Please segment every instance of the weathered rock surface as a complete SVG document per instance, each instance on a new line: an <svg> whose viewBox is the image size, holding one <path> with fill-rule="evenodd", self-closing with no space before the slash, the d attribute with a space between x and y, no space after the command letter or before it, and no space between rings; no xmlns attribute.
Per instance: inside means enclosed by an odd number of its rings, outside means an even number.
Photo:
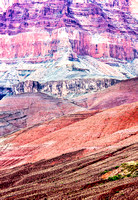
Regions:
<svg viewBox="0 0 138 200"><path fill-rule="evenodd" d="M96 78L94 79L77 79L69 80L51 81L47 82L43 84L41 84L35 81L30 81L30 80L23 82L18 83L20 84L14 85L12 86L12 90L13 94L20 94L28 92L36 92L49 93L50 95L54 95L58 97L71 97L91 92L91 91L94 92L107 88L119 82L119 80L111 79L100 79Z"/></svg>
<svg viewBox="0 0 138 200"><path fill-rule="evenodd" d="M138 101L138 97L137 93L138 89L138 78L134 78L134 79L125 80L111 87L93 94L88 94L83 96L83 95L79 97L73 99L73 102L80 106L82 106L92 110L97 110L105 109L117 106L128 103L130 103Z"/></svg>
<svg viewBox="0 0 138 200"><path fill-rule="evenodd" d="M11 96L1 100L0 103L0 136L3 135L8 134L19 129L34 125L35 124L48 120L59 117L66 114L80 110L82 110L82 108L78 107L79 106L73 104L66 100L63 100L55 98L45 94L37 93L26 93L21 95Z"/></svg>
<svg viewBox="0 0 138 200"><path fill-rule="evenodd" d="M122 200L126 199L130 199L137 200L137 194L138 178L128 177L124 179L113 181L105 181L101 179L101 173L106 170L110 170L114 168L122 163L137 159L137 154L138 150L137 143L129 146L126 145L122 147L115 147L112 149L107 149L97 153L94 153L86 157L79 159L83 153L83 150L69 153L55 158L50 160L42 160L38 162L24 165L12 169L6 170L0 172L0 198L3 199L15 200L16 199L53 199L57 200L64 199L68 200L75 199L84 199L88 200L107 199L115 200L119 199ZM71 161L73 158L78 160Z"/></svg>
<svg viewBox="0 0 138 200"><path fill-rule="evenodd" d="M95 79L93 78L102 79L116 79L123 80L121 79L131 78L135 77L138 73L137 65L138 63L138 58L133 61L128 63L124 60L121 64L118 60L110 60L109 59L107 64L88 56L79 56L77 61L69 61L65 54L64 54L62 58L57 60L57 62L50 62L33 64L25 63L7 64L3 64L5 63L0 64L0 86L3 87L12 87L12 85L28 80L38 81L39 83L43 84L49 81L59 81L63 80L82 79ZM104 62L107 62L107 60L104 60Z"/></svg>
<svg viewBox="0 0 138 200"><path fill-rule="evenodd" d="M0 57L4 59L9 58L13 59L16 58L27 58L31 61L38 62L52 58L53 56L57 58L61 56L60 53L65 51L65 47L71 50L78 55L88 55L96 58L105 57L111 57L126 60L133 60L136 56L136 21L129 13L125 11L129 9L123 9L118 5L114 5L119 9L112 9L110 6L106 8L106 5L95 2L93 3L89 2L89 3L82 2L82 3L70 2L62 0L59 7L58 1L50 1L38 3L39 2L34 3L14 4L10 7L0 16L1 26L0 33L4 35L1 38L1 52ZM70 58L73 59L74 57L72 52L70 52ZM5 37L6 33L13 36ZM35 29L32 34L32 28ZM43 33L38 32L41 29ZM63 27L67 29L59 29Z"/></svg>
<svg viewBox="0 0 138 200"><path fill-rule="evenodd" d="M85 112L78 113L75 115L70 115L44 123L40 124L36 126L21 130L8 136L2 137L0 138L1 154L1 168L11 167L27 163L38 161L42 159L49 159L67 153L84 149L83 155L88 154L88 156L91 152L99 150L106 147L113 148L114 146L119 147L127 144L132 144L138 140L138 124L137 120L138 110L138 103L135 103L123 105L97 113L97 111Z"/></svg>
<svg viewBox="0 0 138 200"><path fill-rule="evenodd" d="M18 94L29 93L34 93L41 92L41 87L39 83L39 82L28 80L30 81L20 82L19 84L15 85L12 86L12 91L14 95Z"/></svg>
<svg viewBox="0 0 138 200"><path fill-rule="evenodd" d="M0 61L3 63L11 64L6 66L6 70L3 70L3 64L0 65L1 80L0 84L14 84L28 78L32 80L39 81L45 79L54 80L58 78L58 80L63 79L82 78L90 75L102 77L105 76L111 77L115 76L122 79L136 76L136 72L133 71L133 65L128 69L124 62L128 63L137 58L137 27L136 29L137 22L135 18L131 15L130 2L125 0L111 1L63 1L52 1L42 1L38 2L30 1L12 1L10 5L5 11L0 14ZM27 66L24 70L23 63L27 64L32 63L42 63L41 69L38 71L38 65L30 68ZM109 62L110 59L116 60L122 67L112 66L112 62ZM3 1L4 6L9 3L7 1ZM104 65L106 63L110 63L110 65ZM105 63L101 62L100 60L104 61ZM15 64L12 68L12 64ZM67 70L66 68L72 68Z"/></svg>

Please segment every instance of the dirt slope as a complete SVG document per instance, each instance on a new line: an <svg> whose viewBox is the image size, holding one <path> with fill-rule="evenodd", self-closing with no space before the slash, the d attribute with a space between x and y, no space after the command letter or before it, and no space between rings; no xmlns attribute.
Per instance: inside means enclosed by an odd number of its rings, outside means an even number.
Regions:
<svg viewBox="0 0 138 200"><path fill-rule="evenodd" d="M11 132L19 130L19 129L34 125L34 124L48 120L59 117L72 112L73 113L79 110L82 110L77 106L71 103L67 100L63 100L61 99L55 98L46 94L38 93L24 93L26 94L22 94L8 97L0 101L0 136L3 135L11 133Z"/></svg>
<svg viewBox="0 0 138 200"><path fill-rule="evenodd" d="M3 168L12 167L16 165L23 164L30 162L34 162L43 159L49 159L67 153L79 150L84 149L84 154L89 154L93 151L97 151L104 147L109 147L120 146L128 144L132 144L138 140L138 122L137 118L138 114L138 102L134 102L136 103L122 105L111 109L108 109L102 112L96 113L96 111L87 112L83 112L79 115L70 115L41 124L28 129L23 130L5 137L0 137L1 153L1 169Z"/></svg>
<svg viewBox="0 0 138 200"><path fill-rule="evenodd" d="M37 162L33 164L22 165L22 166L0 172L0 200L33 200L31 199L40 200L59 200L63 199L70 200L102 200L106 199L115 200L117 199L122 200L126 199L129 200L136 200L137 198L138 177L128 177L114 181L102 180L101 176L104 170L111 170L122 163L138 159L138 144L132 144L134 145L124 146L124 147L107 150L104 149L98 153L94 153L86 157L73 161L65 160L73 155L73 153L63 155L54 159L48 161L44 160ZM80 152L74 152L77 156ZM52 163L58 161L56 165Z"/></svg>
<svg viewBox="0 0 138 200"><path fill-rule="evenodd" d="M92 94L88 94L77 98L73 100L77 105L85 107L89 109L105 109L110 108L124 104L133 102L138 101L138 78L132 78L134 79L129 79L121 82L111 87L98 92Z"/></svg>

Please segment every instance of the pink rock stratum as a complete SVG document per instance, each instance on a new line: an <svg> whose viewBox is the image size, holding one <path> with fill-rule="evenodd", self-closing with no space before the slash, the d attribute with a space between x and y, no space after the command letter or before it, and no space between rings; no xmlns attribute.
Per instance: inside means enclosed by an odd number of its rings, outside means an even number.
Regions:
<svg viewBox="0 0 138 200"><path fill-rule="evenodd" d="M135 16L132 11L135 4L134 1L119 0L115 1L112 0L108 1L95 0L91 1L80 1L66 0L56 1L52 0L48 1L23 1L2 1L1 6L3 10L0 15L0 72L1 76L0 85L9 86L25 80L33 80L43 82L54 80L70 79L75 78L106 77L122 79L135 77L137 74L137 50L138 46L136 38L137 38L137 22Z"/></svg>

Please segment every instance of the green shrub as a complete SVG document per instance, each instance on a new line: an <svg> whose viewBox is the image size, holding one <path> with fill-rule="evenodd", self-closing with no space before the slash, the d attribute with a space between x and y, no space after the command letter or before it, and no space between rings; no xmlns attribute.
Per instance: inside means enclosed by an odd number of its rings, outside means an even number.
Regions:
<svg viewBox="0 0 138 200"><path fill-rule="evenodd" d="M106 171L101 172L101 174L104 174L110 171L108 170L104 170Z"/></svg>
<svg viewBox="0 0 138 200"><path fill-rule="evenodd" d="M130 177L131 175L132 174L127 174L127 177Z"/></svg>
<svg viewBox="0 0 138 200"><path fill-rule="evenodd" d="M123 177L119 174L117 175L116 175L112 177L108 177L109 182L110 181L113 181L121 179Z"/></svg>

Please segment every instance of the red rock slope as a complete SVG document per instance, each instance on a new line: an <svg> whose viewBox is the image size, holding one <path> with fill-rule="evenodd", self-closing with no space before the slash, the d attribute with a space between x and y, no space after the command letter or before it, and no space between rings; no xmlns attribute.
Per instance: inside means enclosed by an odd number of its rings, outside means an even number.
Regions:
<svg viewBox="0 0 138 200"><path fill-rule="evenodd" d="M44 121L49 120L53 118L59 117L66 114L80 110L80 107L74 105L66 100L63 100L55 98L45 94L39 93L27 93L25 94L17 95L8 97L0 101L0 135L3 135L11 133L13 131L19 130L20 128L24 128L35 124Z"/></svg>
<svg viewBox="0 0 138 200"><path fill-rule="evenodd" d="M77 105L85 107L89 109L105 109L110 108L124 104L133 102L138 101L138 78L132 78L134 79L130 79L123 81L122 81L114 86L111 87L99 92L82 96L77 98L73 100Z"/></svg>
<svg viewBox="0 0 138 200"><path fill-rule="evenodd" d="M23 165L19 167L12 169L0 171L0 199L3 200L46 200L50 199L55 200L59 200L63 199L70 200L79 200L83 199L88 200L103 200L107 199L114 200L122 200L126 199L137 200L138 177L134 177L132 176L121 179L115 181L103 180L101 178L101 174L106 170L112 170L116 168L116 166L120 166L120 164L137 159L138 146L135 144L129 146L125 145L124 147L112 149L106 151L102 151L98 153L94 153L84 158L78 159L75 161L71 161L70 158L80 153L79 152L75 152L58 157L55 159L47 160L49 161L44 160L31 164ZM61 163L51 164L56 160ZM70 160L66 161L67 157Z"/></svg>
<svg viewBox="0 0 138 200"><path fill-rule="evenodd" d="M131 144L138 141L138 122L137 118L138 114L138 103L134 102L136 103L127 104L103 111L92 116L72 124L67 124L67 118L57 119L49 123L40 124L39 126L30 128L5 137L0 138L1 144L1 168L5 168L27 163L32 162L38 161L42 159L49 159L63 154L82 149L84 150L83 154L88 154L94 150L98 150L104 147L112 148L115 146L121 146L125 144ZM62 120L62 124L59 128L58 125Z"/></svg>

